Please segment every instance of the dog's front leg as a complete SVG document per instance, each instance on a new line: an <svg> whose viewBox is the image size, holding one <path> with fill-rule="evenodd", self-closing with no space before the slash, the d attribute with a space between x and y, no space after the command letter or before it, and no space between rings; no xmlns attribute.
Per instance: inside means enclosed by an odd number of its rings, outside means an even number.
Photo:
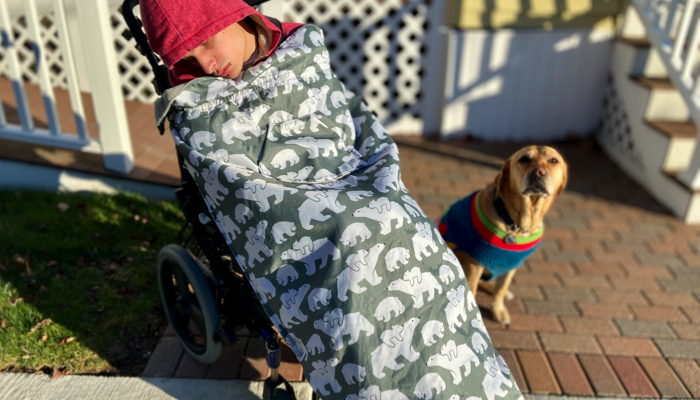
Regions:
<svg viewBox="0 0 700 400"><path fill-rule="evenodd" d="M492 311L497 321L503 325L510 325L510 315L503 301L508 297L509 291L508 289L515 273L517 269L514 269L507 272L507 273L496 278L495 289L493 294Z"/></svg>
<svg viewBox="0 0 700 400"><path fill-rule="evenodd" d="M480 279L484 269L484 267L479 264L471 257L468 254L461 251L454 251L455 254L461 265L468 282L471 291L475 298L476 296L477 290Z"/></svg>

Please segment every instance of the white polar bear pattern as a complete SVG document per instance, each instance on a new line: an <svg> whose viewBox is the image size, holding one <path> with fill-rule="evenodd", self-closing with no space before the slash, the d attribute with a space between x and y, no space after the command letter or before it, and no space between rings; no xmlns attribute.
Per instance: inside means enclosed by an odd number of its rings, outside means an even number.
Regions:
<svg viewBox="0 0 700 400"><path fill-rule="evenodd" d="M386 375L383 371L384 367L396 371L403 368L405 365L401 363L397 363L396 359L401 356L409 362L414 362L420 358L420 354L416 352L411 343L414 332L420 320L417 318L411 318L402 326L395 326L396 329L389 330L382 333L381 338L384 343L380 344L371 354L373 375L377 378L382 378Z"/></svg>
<svg viewBox="0 0 700 400"><path fill-rule="evenodd" d="M497 362L494 357L488 357L484 363L484 367L487 372L482 383L485 392L488 400L494 400L496 396L503 397L507 395L509 392L500 386L505 385L510 389L513 385L512 381L504 376L502 370L498 367L501 362ZM503 361L502 365L506 365Z"/></svg>
<svg viewBox="0 0 700 400"><path fill-rule="evenodd" d="M383 322L387 322L391 320L391 316L392 310L396 318L405 311L405 307L397 297L387 297L378 304L374 314L374 317L379 321Z"/></svg>
<svg viewBox="0 0 700 400"><path fill-rule="evenodd" d="M422 327L421 332L424 344L427 346L431 346L437 342L436 336L440 338L444 338L444 324L440 321L434 320L429 321Z"/></svg>
<svg viewBox="0 0 700 400"><path fill-rule="evenodd" d="M216 216L217 221L219 225L222 229L228 241L232 241L236 239L237 234L240 234L241 232L240 228L232 221L228 215L224 215L220 210Z"/></svg>
<svg viewBox="0 0 700 400"><path fill-rule="evenodd" d="M403 226L404 220L409 223L412 222L410 218L398 203L389 201L388 198L382 198L370 201L367 207L357 209L353 214L354 217L359 217L371 219L378 221L381 227L380 233L383 235L390 233L392 229L391 221L396 220L395 228L397 229Z"/></svg>
<svg viewBox="0 0 700 400"><path fill-rule="evenodd" d="M317 368L309 374L309 382L314 391L318 392L318 395L325 396L331 393L324 387L329 384L334 393L338 393L342 388L338 381L335 378L335 371L336 367L340 362L340 360L336 358L332 358L327 361L320 361L313 365Z"/></svg>
<svg viewBox="0 0 700 400"><path fill-rule="evenodd" d="M372 247L369 251L361 250L358 253L350 255L346 260L348 267L341 272L337 278L337 283L338 291L337 295L339 300L344 301L348 300L347 291L359 294L367 290L365 287L361 287L360 283L365 280L371 285L375 286L381 283L382 279L375 270L379 257L385 246L381 243Z"/></svg>
<svg viewBox="0 0 700 400"><path fill-rule="evenodd" d="M278 152L272 159L271 164L274 168L281 169L285 169L289 166L295 165L300 161L299 157L296 152L292 149L285 149Z"/></svg>
<svg viewBox="0 0 700 400"><path fill-rule="evenodd" d="M451 268L447 265L441 265L439 272L439 276L441 281L445 284L449 284L450 282L454 281L455 277L453 272Z"/></svg>
<svg viewBox="0 0 700 400"><path fill-rule="evenodd" d="M465 292L465 287L461 285L456 289L452 289L446 293L448 301L445 310L449 330L454 333L456 332L456 327L462 326L462 323L467 321L467 315L465 309L465 304L464 300ZM460 316L462 318L462 322L459 321ZM467 292L471 294L468 290Z"/></svg>
<svg viewBox="0 0 700 400"><path fill-rule="evenodd" d="M351 363L348 363L343 366L341 371L344 378L347 384L350 385L363 382L366 376L366 372L365 368L359 365Z"/></svg>
<svg viewBox="0 0 700 400"><path fill-rule="evenodd" d="M313 225L310 224L311 220L321 221L325 221L332 216L321 214L324 210L328 209L336 213L336 214L345 211L346 207L338 202L337 198L339 192L334 190L328 190L326 191L309 191L305 193L308 198L299 208L299 217L302 227L308 230L313 229Z"/></svg>
<svg viewBox="0 0 700 400"><path fill-rule="evenodd" d="M475 367L481 363L478 358L474 353L466 344L457 345L452 339L442 346L441 352L430 357L427 362L427 366L435 366L449 370L453 379L453 384L458 385L462 380L461 367L465 368L464 377L469 376L473 362Z"/></svg>
<svg viewBox="0 0 700 400"><path fill-rule="evenodd" d="M253 268L256 261L263 262L265 257L271 256L273 252L265 243L265 232L268 222L264 220L258 223L256 227L250 227L246 232L247 241L244 246L245 249L248 254L248 267Z"/></svg>
<svg viewBox="0 0 700 400"><path fill-rule="evenodd" d="M332 298L332 293L330 290L323 288L314 288L308 298L309 309L312 311L317 311L319 308L319 301L322 305L327 306Z"/></svg>
<svg viewBox="0 0 700 400"><path fill-rule="evenodd" d="M308 351L310 355L316 355L325 352L325 347L322 341L320 336L317 334L313 334L309 340L306 346Z"/></svg>
<svg viewBox="0 0 700 400"><path fill-rule="evenodd" d="M293 289L281 295L280 299L283 305L280 309L279 317L281 322L287 329L291 328L291 325L296 325L306 321L308 317L301 312L300 307L306 294L309 290L310 286L309 284L305 284L300 287L298 291Z"/></svg>
<svg viewBox="0 0 700 400"><path fill-rule="evenodd" d="M238 204L235 209L234 218L238 223L242 224L246 224L247 221L253 218L253 213L248 207L243 204Z"/></svg>
<svg viewBox="0 0 700 400"><path fill-rule="evenodd" d="M405 265L409 263L410 257L410 251L402 247L397 247L388 251L385 257L385 262L387 270L392 272L401 268L401 264Z"/></svg>
<svg viewBox="0 0 700 400"><path fill-rule="evenodd" d="M488 349L488 345L481 334L478 333L480 332L475 332L472 336L471 342L472 344L472 349L479 354L484 354L484 352Z"/></svg>
<svg viewBox="0 0 700 400"><path fill-rule="evenodd" d="M433 398L432 390L435 388L436 394L440 394L446 387L444 380L436 373L428 373L421 378L415 388L414 393L419 399L429 400Z"/></svg>
<svg viewBox="0 0 700 400"><path fill-rule="evenodd" d="M330 337L333 351L338 351L344 347L344 343L343 336L350 335L348 346L355 344L359 339L362 332L366 332L367 337L374 335L374 326L363 316L359 313L351 313L341 317L341 320L337 323L326 321L322 319L316 320L313 325L315 329L320 330ZM339 308L332 311L337 314L342 312Z"/></svg>
<svg viewBox="0 0 700 400"><path fill-rule="evenodd" d="M354 247L358 242L357 238L359 237L362 243L363 242L371 237L371 233L365 224L361 223L353 223L348 226L343 232L339 241L345 245L345 246Z"/></svg>
<svg viewBox="0 0 700 400"><path fill-rule="evenodd" d="M418 267L414 267L411 271L407 271L407 274L411 275L409 279L403 278L391 282L388 288L389 291L399 291L410 295L414 301L414 308L418 309L424 306L423 294L424 292L428 293L427 301L432 301L435 296L435 291L442 295L442 288L435 277L428 272L422 273Z"/></svg>
<svg viewBox="0 0 700 400"><path fill-rule="evenodd" d="M438 252L438 247L434 241L432 228L428 222L420 223L419 221L416 225L417 232L412 239L415 257L418 261L422 261L422 255L429 256L431 255L429 248L434 252Z"/></svg>
<svg viewBox="0 0 700 400"><path fill-rule="evenodd" d="M280 244L286 242L287 238L284 236L293 237L296 231L296 227L294 223L290 221L279 221L272 226L271 232L275 243Z"/></svg>
<svg viewBox="0 0 700 400"><path fill-rule="evenodd" d="M340 258L340 251L326 238L321 239L311 242L309 237L304 237L291 248L281 253L282 260L291 260L301 262L305 264L307 276L313 275L316 270L316 261L322 261L317 269L321 269L326 266L329 257L334 261ZM306 238L311 245L307 247L296 249L298 243L303 242Z"/></svg>
<svg viewBox="0 0 700 400"><path fill-rule="evenodd" d="M299 276L296 270L293 266L289 264L285 264L277 270L276 276L276 280L280 285L285 286L289 283L295 281Z"/></svg>

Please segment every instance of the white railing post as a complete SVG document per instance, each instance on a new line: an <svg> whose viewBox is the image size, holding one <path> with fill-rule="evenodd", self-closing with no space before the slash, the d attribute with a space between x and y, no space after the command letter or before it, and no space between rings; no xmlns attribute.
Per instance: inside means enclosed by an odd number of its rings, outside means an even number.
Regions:
<svg viewBox="0 0 700 400"><path fill-rule="evenodd" d="M426 64L424 71L426 75L421 85L424 95L422 100L423 106L422 114L424 124L423 135L432 136L438 136L442 133L443 113L445 102L445 89L447 61L448 33L445 23L447 4L446 0L431 1L428 13L428 23L429 29L426 35L426 42L427 54L423 56Z"/></svg>
<svg viewBox="0 0 700 400"><path fill-rule="evenodd" d="M84 54L89 57L88 66L88 72L95 112L99 127L100 141L102 146L105 165L107 169L122 173L129 173L134 168L134 159L125 107L121 89L120 79L113 41L108 5L106 0L81 1L77 9L77 14L82 32L81 40L84 47Z"/></svg>

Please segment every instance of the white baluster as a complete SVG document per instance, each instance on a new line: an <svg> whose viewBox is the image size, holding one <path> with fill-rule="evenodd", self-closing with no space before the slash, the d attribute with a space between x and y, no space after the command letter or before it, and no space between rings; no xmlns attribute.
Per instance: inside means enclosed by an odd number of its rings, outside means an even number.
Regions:
<svg viewBox="0 0 700 400"><path fill-rule="evenodd" d="M53 5L54 5L55 21L58 27L58 34L62 51L62 57L67 80L73 115L75 120L78 137L83 140L88 140L87 134L85 114L75 66L73 49L70 40L67 24L67 20L64 5L64 0L54 0Z"/></svg>
<svg viewBox="0 0 700 400"><path fill-rule="evenodd" d="M44 53L44 46L40 31L38 16L35 0L25 0L25 9L29 35L34 45L35 65L39 80L42 97L50 131L52 135L57 136L61 133L61 130L56 105L55 97L47 65L47 59Z"/></svg>
<svg viewBox="0 0 700 400"><path fill-rule="evenodd" d="M12 27L9 12L5 0L0 0L0 22L2 33L2 44L5 51L5 56L9 66L9 74L17 104L17 109L22 127L24 131L32 131L34 127L27 99L26 92L24 88L21 68L19 62L17 50L12 31ZM4 112L2 112L2 126L6 125Z"/></svg>
<svg viewBox="0 0 700 400"><path fill-rule="evenodd" d="M682 54L692 19L695 10L696 2L695 0L688 0L685 4L683 15L674 43L672 57L672 62L679 66L682 65Z"/></svg>

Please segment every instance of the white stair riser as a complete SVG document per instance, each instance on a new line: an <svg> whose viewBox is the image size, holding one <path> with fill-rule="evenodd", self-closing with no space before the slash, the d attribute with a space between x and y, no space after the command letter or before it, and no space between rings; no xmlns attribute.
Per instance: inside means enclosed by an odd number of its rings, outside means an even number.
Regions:
<svg viewBox="0 0 700 400"><path fill-rule="evenodd" d="M696 139L692 138L671 138L663 165L663 171L668 172L677 172L686 170L690 165L696 145Z"/></svg>
<svg viewBox="0 0 700 400"><path fill-rule="evenodd" d="M632 68L631 74L635 76L643 76L651 78L667 78L668 74L667 70L657 51L649 47L635 47L636 54Z"/></svg>
<svg viewBox="0 0 700 400"><path fill-rule="evenodd" d="M681 122L689 120L689 111L685 102L679 92L674 89L653 89L645 113L645 117L650 120L677 121Z"/></svg>
<svg viewBox="0 0 700 400"><path fill-rule="evenodd" d="M646 30L638 14L631 5L626 7L618 35L622 37L629 38L647 38Z"/></svg>
<svg viewBox="0 0 700 400"><path fill-rule="evenodd" d="M685 216L684 222L688 224L700 224L700 194L693 194Z"/></svg>

